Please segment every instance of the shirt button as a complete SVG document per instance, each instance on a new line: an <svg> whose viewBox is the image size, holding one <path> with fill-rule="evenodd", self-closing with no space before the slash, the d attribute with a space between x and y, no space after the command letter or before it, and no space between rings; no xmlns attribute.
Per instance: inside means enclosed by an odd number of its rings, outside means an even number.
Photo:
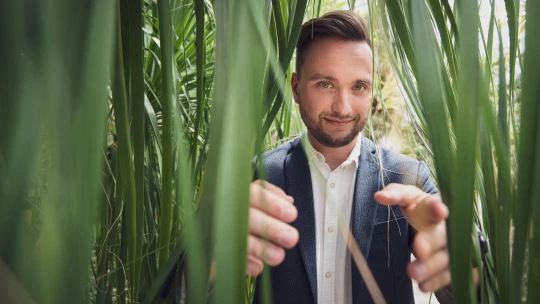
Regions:
<svg viewBox="0 0 540 304"><path fill-rule="evenodd" d="M335 184L333 183L331 183L330 186L331 188L335 188Z"/></svg>
<svg viewBox="0 0 540 304"><path fill-rule="evenodd" d="M333 232L333 227L328 227L328 232L331 233Z"/></svg>
<svg viewBox="0 0 540 304"><path fill-rule="evenodd" d="M318 154L316 154L316 157L319 159L322 157Z"/></svg>
<svg viewBox="0 0 540 304"><path fill-rule="evenodd" d="M332 274L330 273L332 272L327 272L326 274L326 278L330 278Z"/></svg>

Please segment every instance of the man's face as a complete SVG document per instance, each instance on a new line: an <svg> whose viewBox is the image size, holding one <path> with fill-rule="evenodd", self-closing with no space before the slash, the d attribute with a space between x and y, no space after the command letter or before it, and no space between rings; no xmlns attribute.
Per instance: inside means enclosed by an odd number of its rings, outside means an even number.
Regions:
<svg viewBox="0 0 540 304"><path fill-rule="evenodd" d="M300 77L294 73L291 80L294 99L299 106L301 116L311 135L321 144L328 147L340 147L345 146L352 142L363 128L367 120L371 104L372 88L372 50L366 42L346 41L334 38L323 38L313 42L307 50L304 63L301 68Z"/></svg>

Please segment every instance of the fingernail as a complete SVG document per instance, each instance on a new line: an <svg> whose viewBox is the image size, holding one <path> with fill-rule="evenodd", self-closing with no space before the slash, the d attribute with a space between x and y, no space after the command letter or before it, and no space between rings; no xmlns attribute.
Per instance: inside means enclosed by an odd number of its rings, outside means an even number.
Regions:
<svg viewBox="0 0 540 304"><path fill-rule="evenodd" d="M285 229L280 232L279 239L282 244L292 244L294 241L294 233L291 231L287 229Z"/></svg>
<svg viewBox="0 0 540 304"><path fill-rule="evenodd" d="M284 217L288 219L291 219L296 218L296 214L297 214L296 208L291 205L289 205L285 208L284 213Z"/></svg>
<svg viewBox="0 0 540 304"><path fill-rule="evenodd" d="M278 261L281 257L281 254L279 250L273 247L268 247L267 250L267 256L270 261L274 262Z"/></svg>

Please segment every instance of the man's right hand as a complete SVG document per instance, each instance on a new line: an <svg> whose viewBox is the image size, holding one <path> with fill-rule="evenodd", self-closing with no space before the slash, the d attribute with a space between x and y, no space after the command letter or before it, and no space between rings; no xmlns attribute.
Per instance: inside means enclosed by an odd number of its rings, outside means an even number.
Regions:
<svg viewBox="0 0 540 304"><path fill-rule="evenodd" d="M251 276L259 275L263 269L263 263L273 266L279 265L285 258L285 248L289 249L294 247L297 243L299 239L298 231L287 223L291 223L296 219L298 212L293 204L295 200L278 187L262 180L258 180L251 183L250 190L250 203L249 228L247 258L247 274Z"/></svg>

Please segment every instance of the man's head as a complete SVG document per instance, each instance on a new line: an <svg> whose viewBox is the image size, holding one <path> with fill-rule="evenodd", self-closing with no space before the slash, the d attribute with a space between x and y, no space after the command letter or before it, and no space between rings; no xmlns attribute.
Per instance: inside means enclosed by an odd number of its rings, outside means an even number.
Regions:
<svg viewBox="0 0 540 304"><path fill-rule="evenodd" d="M363 19L351 11L334 11L306 22L302 27L297 45L297 55L296 72L291 79L291 83L295 100L299 105L302 118L312 136L321 144L328 147L339 147L349 145L363 128L367 119L371 103L372 77L372 56L371 45L366 25Z"/></svg>

